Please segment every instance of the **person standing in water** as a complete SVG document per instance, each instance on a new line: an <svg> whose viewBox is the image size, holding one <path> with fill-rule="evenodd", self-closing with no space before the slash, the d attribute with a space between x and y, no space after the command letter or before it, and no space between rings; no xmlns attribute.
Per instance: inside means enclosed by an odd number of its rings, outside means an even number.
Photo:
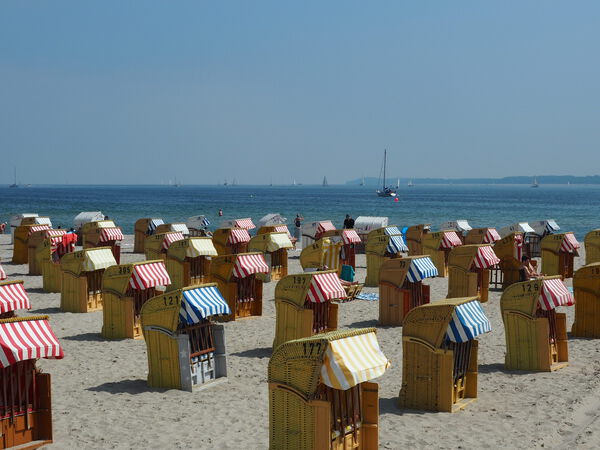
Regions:
<svg viewBox="0 0 600 450"><path fill-rule="evenodd" d="M301 237L301 229L302 221L305 219L298 213L297 213L294 221L295 229L295 236L298 241L300 241Z"/></svg>
<svg viewBox="0 0 600 450"><path fill-rule="evenodd" d="M223 212L222 209L219 209L218 216L221 217L223 216Z"/></svg>
<svg viewBox="0 0 600 450"><path fill-rule="evenodd" d="M344 225L343 225L345 229L350 229L354 228L355 220L348 214L347 214L344 221Z"/></svg>

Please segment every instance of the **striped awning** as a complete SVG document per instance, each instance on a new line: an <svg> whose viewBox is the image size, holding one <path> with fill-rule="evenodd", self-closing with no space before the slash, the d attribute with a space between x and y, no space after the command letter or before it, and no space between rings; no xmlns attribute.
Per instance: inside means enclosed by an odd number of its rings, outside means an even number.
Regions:
<svg viewBox="0 0 600 450"><path fill-rule="evenodd" d="M342 233L342 239L344 244L346 245L360 243L362 242L356 231L353 229L344 229Z"/></svg>
<svg viewBox="0 0 600 450"><path fill-rule="evenodd" d="M242 228L233 228L230 232L227 242L227 244L233 245L234 244L249 242L251 238L247 230Z"/></svg>
<svg viewBox="0 0 600 450"><path fill-rule="evenodd" d="M435 277L439 275L438 270L429 256L417 258L412 260L407 273L407 278L409 282L415 283L427 278L431 278Z"/></svg>
<svg viewBox="0 0 600 450"><path fill-rule="evenodd" d="M341 299L346 298L346 292L341 283L337 273L322 273L313 275L307 295L307 300L314 303L323 303L332 299Z"/></svg>
<svg viewBox="0 0 600 450"><path fill-rule="evenodd" d="M0 323L0 367L4 368L21 361L40 358L53 358L60 359L64 357L63 351L47 320L15 320L8 322Z"/></svg>
<svg viewBox="0 0 600 450"><path fill-rule="evenodd" d="M545 222L545 232L549 234L560 230L560 228L556 222L555 220L550 219Z"/></svg>
<svg viewBox="0 0 600 450"><path fill-rule="evenodd" d="M293 244L287 234L281 233L270 233L266 245L266 251L270 252L274 252L281 249L285 249L292 248Z"/></svg>
<svg viewBox="0 0 600 450"><path fill-rule="evenodd" d="M34 225L30 227L29 226L28 235L30 235L35 232L39 231L48 230L50 227L46 224L43 224L39 225Z"/></svg>
<svg viewBox="0 0 600 450"><path fill-rule="evenodd" d="M269 273L270 269L262 254L242 254L237 256L232 272L234 277L239 278L244 278L250 275L258 273Z"/></svg>
<svg viewBox="0 0 600 450"><path fill-rule="evenodd" d="M207 286L183 291L183 298L181 303L180 316L180 321L186 324L190 325L198 323L202 320L214 315L225 314L231 314L231 311L226 301L221 294L216 286Z"/></svg>
<svg viewBox="0 0 600 450"><path fill-rule="evenodd" d="M288 225L282 224L278 225L275 225L274 228L275 232L283 232L287 233L289 238L291 238L292 237L287 226Z"/></svg>
<svg viewBox="0 0 600 450"><path fill-rule="evenodd" d="M63 236L67 231L63 229L47 229L46 232L46 237L50 237L50 238Z"/></svg>
<svg viewBox="0 0 600 450"><path fill-rule="evenodd" d="M122 241L124 238L123 234L120 228L116 227L111 227L107 228L101 228L101 230L99 238L99 242Z"/></svg>
<svg viewBox="0 0 600 450"><path fill-rule="evenodd" d="M150 220L148 226L147 233L150 234L154 233L154 232L159 225L163 225L164 223L165 222L161 219L157 218Z"/></svg>
<svg viewBox="0 0 600 450"><path fill-rule="evenodd" d="M580 246L580 245L573 233L566 233L564 236L561 246L560 251L563 252L571 253L581 247Z"/></svg>
<svg viewBox="0 0 600 450"><path fill-rule="evenodd" d="M18 309L30 309L31 307L29 299L22 282L14 282L0 285L0 313L4 313L17 310Z"/></svg>
<svg viewBox="0 0 600 450"><path fill-rule="evenodd" d="M133 289L142 290L158 286L167 286L171 284L171 280L166 270L165 265L162 261L158 262L154 262L145 264L138 264L134 265L134 269L130 279L130 285Z"/></svg>
<svg viewBox="0 0 600 450"><path fill-rule="evenodd" d="M516 260L520 263L522 261L523 251L523 243L524 239L522 234L515 234L515 245L514 256Z"/></svg>
<svg viewBox="0 0 600 450"><path fill-rule="evenodd" d="M447 335L451 342L460 343L466 342L476 337L481 334L486 333L491 331L491 325L483 310L479 301L475 300L463 304L457 305L453 311L452 318L448 326Z"/></svg>
<svg viewBox="0 0 600 450"><path fill-rule="evenodd" d="M450 249L462 245L462 241L455 231L447 231L443 233L441 241L440 248L445 249Z"/></svg>
<svg viewBox="0 0 600 450"><path fill-rule="evenodd" d="M35 219L35 223L38 224L43 224L47 225L51 228L52 227L52 223L50 218L48 217L36 217Z"/></svg>
<svg viewBox="0 0 600 450"><path fill-rule="evenodd" d="M194 258L202 256L217 256L218 254L213 244L212 239L208 238L197 238L199 239L190 238L190 244L186 251L186 257Z"/></svg>
<svg viewBox="0 0 600 450"><path fill-rule="evenodd" d="M333 225L331 221L320 221L318 224L316 232L318 235L327 231L331 231L336 230L335 226Z"/></svg>
<svg viewBox="0 0 600 450"><path fill-rule="evenodd" d="M0 264L0 280L4 280L8 277L7 276L4 270Z"/></svg>
<svg viewBox="0 0 600 450"><path fill-rule="evenodd" d="M252 221L251 218L244 218L242 219L236 219L234 223L235 227L242 228L246 229L247 230L255 229L256 227Z"/></svg>
<svg viewBox="0 0 600 450"><path fill-rule="evenodd" d="M500 258L498 258L491 246L483 246L479 247L473 259L473 264L476 268L481 269L486 269L495 265L500 262Z"/></svg>
<svg viewBox="0 0 600 450"><path fill-rule="evenodd" d="M117 263L110 248L101 248L97 249L88 249L84 254L83 271L88 272L105 269L109 267L117 264Z"/></svg>
<svg viewBox="0 0 600 450"><path fill-rule="evenodd" d="M557 279L542 280L542 290L539 299L539 304L543 310L551 310L561 306L572 306L575 302L573 295L562 280L557 278Z"/></svg>
<svg viewBox="0 0 600 450"><path fill-rule="evenodd" d="M162 247L165 250L167 250L173 242L179 241L185 239L184 235L180 232L174 232L176 231L172 232L165 233L163 240Z"/></svg>
<svg viewBox="0 0 600 450"><path fill-rule="evenodd" d="M388 243L386 250L387 253L395 254L401 252L407 252L408 248L400 235L390 235Z"/></svg>
<svg viewBox="0 0 600 450"><path fill-rule="evenodd" d="M402 233L397 226L391 226L389 227L385 227L384 231L386 235L402 235Z"/></svg>
<svg viewBox="0 0 600 450"><path fill-rule="evenodd" d="M171 231L175 231L180 232L185 235L189 235L190 233L188 228L186 224L184 223L174 223L172 224L171 225Z"/></svg>
<svg viewBox="0 0 600 450"><path fill-rule="evenodd" d="M374 332L372 332L336 340L330 341L326 351L321 370L321 376L323 383L335 389L346 390L361 383L374 379L384 374L390 363L381 350Z"/></svg>
<svg viewBox="0 0 600 450"><path fill-rule="evenodd" d="M492 244L501 239L500 235L499 234L495 228L488 228L487 231L486 235L484 237L483 243L490 244Z"/></svg>

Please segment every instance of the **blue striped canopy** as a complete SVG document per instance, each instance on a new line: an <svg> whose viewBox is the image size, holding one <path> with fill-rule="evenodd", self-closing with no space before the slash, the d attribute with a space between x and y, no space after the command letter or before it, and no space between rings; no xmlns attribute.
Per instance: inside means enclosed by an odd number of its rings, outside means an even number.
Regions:
<svg viewBox="0 0 600 450"><path fill-rule="evenodd" d="M230 308L216 286L210 286L193 289L183 291L183 298L181 303L180 320L189 325L201 322L201 320L214 315L225 314L231 314Z"/></svg>
<svg viewBox="0 0 600 450"><path fill-rule="evenodd" d="M164 221L161 219L151 219L148 225L148 229L147 232L149 233L153 233L158 226L164 224Z"/></svg>
<svg viewBox="0 0 600 450"><path fill-rule="evenodd" d="M466 342L473 339L479 335L491 331L491 325L483 310L479 301L475 300L470 302L459 305L455 307L451 320L448 326L447 333L448 338L453 342L460 343Z"/></svg>
<svg viewBox="0 0 600 450"><path fill-rule="evenodd" d="M402 233L398 228L397 226L389 226L391 227L386 227L384 231L386 235L402 235Z"/></svg>
<svg viewBox="0 0 600 450"><path fill-rule="evenodd" d="M429 256L413 259L412 261L407 274L407 278L409 282L417 282L422 280L426 278L430 278L435 277L439 274L437 269L430 258Z"/></svg>
<svg viewBox="0 0 600 450"><path fill-rule="evenodd" d="M556 220L549 219L551 220L547 220L545 226L545 231L549 234L560 230L560 228L556 222L554 221Z"/></svg>
<svg viewBox="0 0 600 450"><path fill-rule="evenodd" d="M397 236L391 235L393 236L389 236L389 241L387 246L386 251L390 253L395 254L403 251L407 253L408 249L403 240L401 236Z"/></svg>

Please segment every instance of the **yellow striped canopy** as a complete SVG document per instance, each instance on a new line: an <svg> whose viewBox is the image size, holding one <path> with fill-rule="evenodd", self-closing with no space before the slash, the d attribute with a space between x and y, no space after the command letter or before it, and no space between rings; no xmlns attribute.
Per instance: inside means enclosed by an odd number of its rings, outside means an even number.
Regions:
<svg viewBox="0 0 600 450"><path fill-rule="evenodd" d="M342 245L341 242L336 243L332 242L328 239L326 239L323 244L323 255L322 266L325 265L330 270L338 270L340 266L340 253Z"/></svg>
<svg viewBox="0 0 600 450"><path fill-rule="evenodd" d="M104 269L117 264L115 259L110 248L101 248L99 249L90 249L85 252L85 259L83 265L83 272L89 272Z"/></svg>
<svg viewBox="0 0 600 450"><path fill-rule="evenodd" d="M292 248L293 244L286 233L269 233L269 236L266 248L266 251L270 252L274 252L280 249L288 248Z"/></svg>
<svg viewBox="0 0 600 450"><path fill-rule="evenodd" d="M213 244L212 239L208 238L190 238L190 244L187 249L186 256L193 258L203 256L217 256L218 254Z"/></svg>
<svg viewBox="0 0 600 450"><path fill-rule="evenodd" d="M331 341L326 351L321 373L323 383L335 389L346 390L363 382L369 381L382 375L390 365L389 361L380 349L375 332L368 333Z"/></svg>

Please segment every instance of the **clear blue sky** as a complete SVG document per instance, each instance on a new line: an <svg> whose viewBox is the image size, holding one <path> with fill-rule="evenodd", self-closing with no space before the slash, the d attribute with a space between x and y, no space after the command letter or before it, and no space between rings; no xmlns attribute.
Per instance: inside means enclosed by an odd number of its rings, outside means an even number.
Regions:
<svg viewBox="0 0 600 450"><path fill-rule="evenodd" d="M383 148L389 148L389 172L392 176L451 177L562 174L586 175L600 173L600 1L405 2L169 1L5 1L0 2L0 184L12 181L12 166L18 166L20 182L34 183L158 183L175 177L187 184L213 183L234 177L241 183L290 183L294 175L299 182L318 183L325 174L333 184L358 176L378 176Z"/></svg>

